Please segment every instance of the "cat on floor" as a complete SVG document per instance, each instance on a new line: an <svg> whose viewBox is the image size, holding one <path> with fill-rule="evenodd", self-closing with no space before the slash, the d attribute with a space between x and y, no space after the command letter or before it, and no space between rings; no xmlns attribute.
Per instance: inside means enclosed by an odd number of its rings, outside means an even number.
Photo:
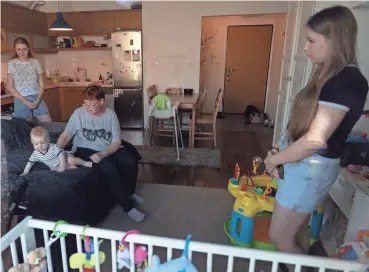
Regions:
<svg viewBox="0 0 369 272"><path fill-rule="evenodd" d="M256 107L252 105L248 105L245 110L244 113L245 124L255 124L264 123L265 120L268 120L267 114L261 111Z"/></svg>

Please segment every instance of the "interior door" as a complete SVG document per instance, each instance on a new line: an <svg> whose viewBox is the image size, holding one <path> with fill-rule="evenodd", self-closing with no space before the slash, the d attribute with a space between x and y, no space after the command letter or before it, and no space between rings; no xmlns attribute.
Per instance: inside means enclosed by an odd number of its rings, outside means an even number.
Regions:
<svg viewBox="0 0 369 272"><path fill-rule="evenodd" d="M251 104L257 107L261 110L264 110L265 99L268 75L273 29L273 25L257 25L253 26L229 26L227 36L225 78L224 109L225 113L243 113L247 105Z"/></svg>

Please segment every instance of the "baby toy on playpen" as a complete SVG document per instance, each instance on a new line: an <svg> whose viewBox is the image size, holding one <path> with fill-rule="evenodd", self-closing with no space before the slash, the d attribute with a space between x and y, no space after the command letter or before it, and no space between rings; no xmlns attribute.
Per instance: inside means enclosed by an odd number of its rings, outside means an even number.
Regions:
<svg viewBox="0 0 369 272"><path fill-rule="evenodd" d="M244 175L240 176L240 166L236 164L233 177L228 181L228 191L236 198L231 215L226 221L224 225L225 232L232 244L236 246L258 248L268 250L276 250L275 246L270 242L268 232L269 234L270 221L274 207L275 201L275 197L278 187L276 178L269 175L266 171L261 175L256 171L262 162L260 157L253 158L253 170L251 174L248 170ZM322 218L322 209L321 207L312 214L310 225L311 243L315 242L318 238L320 230ZM278 173L281 180L284 176L283 166L278 166Z"/></svg>

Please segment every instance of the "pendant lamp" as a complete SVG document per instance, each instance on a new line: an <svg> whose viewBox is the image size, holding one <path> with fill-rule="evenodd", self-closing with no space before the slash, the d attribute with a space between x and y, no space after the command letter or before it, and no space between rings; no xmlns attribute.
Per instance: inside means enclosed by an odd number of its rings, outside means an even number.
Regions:
<svg viewBox="0 0 369 272"><path fill-rule="evenodd" d="M49 30L60 31L72 31L73 29L67 22L63 17L61 12L60 11L59 0L58 3L58 9L59 11L57 15L57 19L50 25Z"/></svg>

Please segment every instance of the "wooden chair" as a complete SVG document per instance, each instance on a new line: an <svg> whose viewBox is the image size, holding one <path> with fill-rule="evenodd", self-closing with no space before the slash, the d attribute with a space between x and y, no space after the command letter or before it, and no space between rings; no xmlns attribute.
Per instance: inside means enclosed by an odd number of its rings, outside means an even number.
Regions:
<svg viewBox="0 0 369 272"><path fill-rule="evenodd" d="M201 85L199 91L199 97L198 102L196 106L196 115L199 116L202 114L203 107L206 95L207 89L207 85ZM180 125L181 129L183 125L182 118L184 116L189 116L189 119L191 119L192 111L192 109L179 109L180 123ZM188 125L189 127L189 124L185 124Z"/></svg>
<svg viewBox="0 0 369 272"><path fill-rule="evenodd" d="M151 85L150 85L146 91L147 91L148 101L149 105L151 105L151 102L154 96L155 97L157 94L157 92L155 84Z"/></svg>
<svg viewBox="0 0 369 272"><path fill-rule="evenodd" d="M195 131L194 136L196 141L197 140L212 140L213 142L213 146L216 147L216 124L217 116L220 106L222 102L224 91L225 90L221 89L218 92L215 102L214 111L212 115L196 115L195 123L195 127L199 125L200 129L199 131ZM212 132L204 132L200 130L202 130L202 126L206 126L204 125L212 125ZM190 128L190 134L191 132L191 126Z"/></svg>

